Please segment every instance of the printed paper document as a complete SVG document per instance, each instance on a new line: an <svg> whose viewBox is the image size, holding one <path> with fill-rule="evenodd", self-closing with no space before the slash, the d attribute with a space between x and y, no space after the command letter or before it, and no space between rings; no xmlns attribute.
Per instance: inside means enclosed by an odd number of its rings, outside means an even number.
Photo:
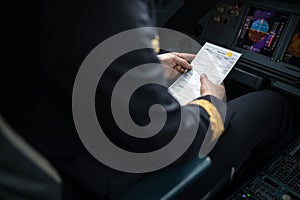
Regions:
<svg viewBox="0 0 300 200"><path fill-rule="evenodd" d="M206 74L211 81L216 84L221 84L242 54L213 44L206 42L204 46L200 50L197 54L195 58L191 63L193 68L179 77L168 89L171 94L178 100L181 105L184 105L201 96L200 91L200 74Z"/></svg>

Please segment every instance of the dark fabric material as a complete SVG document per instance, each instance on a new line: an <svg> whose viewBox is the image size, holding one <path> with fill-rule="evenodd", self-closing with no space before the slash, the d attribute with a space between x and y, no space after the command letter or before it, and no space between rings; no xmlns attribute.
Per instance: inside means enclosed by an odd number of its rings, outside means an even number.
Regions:
<svg viewBox="0 0 300 200"><path fill-rule="evenodd" d="M232 166L237 170L250 154L256 153L263 157L273 156L282 151L287 144L295 137L291 122L291 112L289 104L278 94L272 91L264 90L263 91L250 93L228 102L228 106L236 113L231 120L229 126L224 133L219 139L214 149L209 154L209 156L212 160L212 165L202 177L193 187L199 187L197 194L193 193L189 193L193 197L197 196L199 197L205 194L205 191L209 191L225 174L230 174Z"/></svg>
<svg viewBox="0 0 300 200"><path fill-rule="evenodd" d="M15 146L10 139L7 138L8 136L4 134L5 129L2 127L3 123L2 118L0 118L1 121L0 134L0 198L9 200L20 199L40 199L51 200L55 199L59 200L62 199L62 189L60 183L57 182L43 170L34 162L25 155L18 146ZM11 135L12 133L7 134Z"/></svg>
<svg viewBox="0 0 300 200"><path fill-rule="evenodd" d="M131 174L119 172L105 166L91 156L80 141L73 122L72 111L72 90L76 74L83 60L96 45L113 35L132 28L153 26L151 6L147 0L105 1L88 0L84 1L52 1L30 3L21 1L17 4L11 3L5 13L9 22L5 23L6 36L2 47L4 51L2 62L0 84L1 89L0 111L13 127L37 149L48 158L61 174L65 187L65 197L73 199L111 199L124 192L145 175L141 174ZM112 64L100 81L96 97L97 116L107 135L114 143L123 148L136 152L146 152L160 148L173 138L176 133L181 114L183 117L184 128L187 133L200 123L197 135L193 143L186 153L174 164L182 163L197 155L207 130L209 123L207 114L203 109L193 105L185 106L180 114L180 104L168 93L166 88L153 85L149 85L142 88L135 94L130 104L130 110L133 120L140 125L144 125L149 122L148 111L149 106L153 104L160 104L166 109L168 116L168 121L159 134L147 140L136 139L123 133L114 123L110 109L110 96L114 85L125 72L140 64L159 62L152 49L145 49L129 53L121 57ZM246 107L238 101L228 104L235 109L227 111L227 120L229 127L224 137L229 141L238 142L230 133L246 135L252 137L247 131L263 134L258 141L246 143L245 150L250 150L258 143L265 141L268 137L274 134L274 129L267 126L260 132L258 116L261 120L276 117L275 113L255 114L260 111L261 101L254 105L250 102ZM162 68L156 67L145 79L150 80L166 81L163 77ZM238 126L244 118L239 119L239 115L247 116L246 121L252 120L252 125ZM149 43L157 33L153 32L140 39ZM270 106L276 107L278 103L273 99L265 98L265 102ZM217 152L211 156L216 159L227 159L221 154L216 157ZM249 107L253 107L251 114L247 115ZM227 149L226 143L218 148ZM223 103L212 97L218 105ZM200 190L206 191L205 187L198 186ZM200 116L196 114L196 109L200 109ZM250 99L255 99L257 94L253 94ZM242 113L236 116L234 112ZM161 74L156 77L152 74ZM228 164L232 164L232 159Z"/></svg>

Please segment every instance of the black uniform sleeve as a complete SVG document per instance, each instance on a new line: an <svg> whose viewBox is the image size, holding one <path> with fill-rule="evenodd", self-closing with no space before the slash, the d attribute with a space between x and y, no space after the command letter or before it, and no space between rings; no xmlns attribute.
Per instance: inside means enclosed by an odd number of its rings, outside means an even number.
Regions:
<svg viewBox="0 0 300 200"><path fill-rule="evenodd" d="M176 135L179 129L186 134L188 139L195 130L197 134L193 142L186 155L196 155L199 151L201 145L205 137L211 120L215 116L210 116L204 107L197 105L188 105L181 107L177 101L168 92L167 87L163 86L166 82L163 73L162 65L158 65L159 61L153 49L146 48L133 51L121 56L110 65L101 79L99 85L96 96L96 107L98 119L101 126L109 139L121 148L134 152L150 152L161 148L169 143ZM132 82L137 82L142 79L146 84L138 88L132 95L129 105L124 102L122 97L128 92L125 85L123 92L118 94L118 104L120 112L127 107L129 110L130 116L137 126L145 126L156 122L154 118L149 116L149 111L153 105L160 105L162 109L158 110L153 116L158 118L166 114L166 121L159 131L151 137L141 138L132 136L124 132L115 121L111 109L111 96L113 91L121 77L136 67L148 63L157 63L141 70L136 70L135 74L129 77ZM133 3L129 3L119 6L128 6L122 10L124 16L120 18L122 25L129 28L146 27L153 26L153 22L151 6L148 2L140 0ZM224 113L224 104L216 98L209 96L204 97L199 97L199 99L204 99L215 104L217 109L223 108L217 112ZM153 28L153 31L144 33L139 40L147 44L157 35ZM149 133L141 132L140 136L151 134ZM226 119L223 115L221 119Z"/></svg>

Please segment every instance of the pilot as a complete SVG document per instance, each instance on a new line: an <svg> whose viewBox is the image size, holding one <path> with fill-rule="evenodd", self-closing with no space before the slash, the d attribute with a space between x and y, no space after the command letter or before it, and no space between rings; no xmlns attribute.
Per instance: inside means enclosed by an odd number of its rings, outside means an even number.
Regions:
<svg viewBox="0 0 300 200"><path fill-rule="evenodd" d="M51 161L63 178L64 198L69 199L115 199L144 177L143 173L126 173L108 167L97 160L87 151L80 139L74 124L72 113L72 91L76 75L81 64L90 51L96 46L108 38L123 31L134 28L155 26L152 4L148 0L106 1L76 1L43 1L30 5L25 1L21 1L5 15L14 22L7 24L8 35L2 45L5 49L1 72L1 102L0 112L14 128L38 150ZM124 73L139 65L147 63L161 63L181 73L192 66L188 63L195 56L190 54L170 53L159 55L152 49L140 49L121 56L111 64L100 79L95 99L98 120L106 135L113 143L123 149L134 152L150 152L161 148L173 139L178 129L178 124L183 123L183 128L188 138L188 133L198 126L195 139L187 150L173 165L185 162L194 157L198 156L199 150L209 129L216 135L217 143L208 154L212 160L212 166L198 182L199 194L205 194L227 173L234 167L242 165L245 155L263 148L273 154L289 142L293 134L291 126L291 113L287 102L277 93L265 90L244 95L227 103L226 117L224 117L220 109L225 93L224 87L213 83L204 75L198 78L201 83L201 96L185 106L181 106L165 87L149 84L138 89L132 96L129 107L132 119L139 126L150 124L149 109L154 104L160 104L168 115L165 124L156 136L145 139L133 137L123 132L114 121L111 108L111 96L115 85ZM142 77L146 81L166 82L161 65L146 70L138 71L132 80ZM155 31L142 36L140 40L150 42L156 37ZM122 97L120 93L117 99L122 103ZM209 128L211 123L216 128Z"/></svg>

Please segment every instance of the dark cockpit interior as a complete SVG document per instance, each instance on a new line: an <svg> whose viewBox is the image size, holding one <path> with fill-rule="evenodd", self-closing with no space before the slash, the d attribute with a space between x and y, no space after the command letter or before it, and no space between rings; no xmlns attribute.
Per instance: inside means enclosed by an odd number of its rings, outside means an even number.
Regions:
<svg viewBox="0 0 300 200"><path fill-rule="evenodd" d="M197 159L192 162L172 168L165 168L150 174L141 180L135 176L139 181L131 186L118 197L107 197L107 199L162 199L166 200L181 199L221 200L225 199L232 200L296 200L300 199L300 36L300 2L296 0L279 1L275 0L215 0L211 1L187 0L154 0L157 26L178 31L191 37L201 45L209 42L243 54L224 81L228 101L248 93L267 89L278 92L289 102L292 112L293 129L295 133L294 139L281 149L274 155L267 157L257 154L245 155L245 163L237 173L233 173L223 178L205 195L199 195L197 181L214 160L207 157ZM8 119L10 115L3 102L7 102L6 93L13 94L8 88L16 90L17 86L6 87L2 81L1 91L0 123L0 199L79 199L79 197L65 195L73 189L63 182L68 173L64 176L62 172L56 169L57 163L53 163L34 147L30 142L20 134L21 130ZM15 57L9 54L20 53L10 48L9 42L4 42L6 51L4 60L16 65L23 62L19 60L9 60ZM15 20L7 18L5 23L6 29L1 30L9 34ZM1 69L1 80L11 80L9 84L14 84L14 77L6 78L6 70ZM48 140L41 145L52 145L51 137L46 136ZM46 38L42 35L36 35L40 39L42 38L51 44L51 38ZM68 159L68 157L62 157L52 154L50 158ZM68 142L62 146L55 146L59 149L68 148ZM117 178L117 172L114 178L120 180L120 185L125 175ZM114 182L105 177L102 183ZM24 74L18 74L15 78L22 78ZM24 51L24 46L20 46L20 51ZM33 120L28 118L23 120L25 125L27 120ZM43 60L56 58L37 58ZM22 101L23 93L18 100ZM36 133L37 140L41 135ZM19 45L11 44L12 48ZM80 3L72 6L82 6ZM37 20L40 25L44 22ZM34 83L24 85L28 87ZM272 112L272 110L266 110L264 112ZM25 75L27 70L22 69ZM36 91L32 90L33 97ZM36 101L31 103L39 105ZM0 68L10 67L5 65ZM67 82L65 87L70 87ZM12 17L8 13L6 17ZM113 184L119 184L116 180ZM79 189L81 184L76 185ZM33 18L28 16L28 20ZM7 112L4 116L2 112Z"/></svg>
<svg viewBox="0 0 300 200"><path fill-rule="evenodd" d="M184 12L184 7L165 24L166 27L175 29L192 35L198 41L203 45L206 41L241 52L243 55L225 80L226 91L229 99L251 91L269 89L278 91L291 101L293 113L294 128L299 138L299 115L300 103L299 99L300 95L300 34L299 30L300 24L300 6L298 1L257 1L253 0L237 1L224 0L216 3L202 17L196 16L203 7L191 4L185 5L187 10L195 10L192 12ZM215 196L213 199L300 199L299 193L300 189L299 158L300 141L297 138L278 155L268 161L255 158L251 161L250 159L246 170L238 175L237 182ZM196 17L200 17L199 20L194 21ZM182 20L187 18L192 20ZM273 112L267 110L264 112Z"/></svg>
<svg viewBox="0 0 300 200"><path fill-rule="evenodd" d="M296 1L285 2L244 1L220 1L190 28L188 33L193 35L202 44L207 41L241 52L243 55L239 63L230 75L230 79L234 80L253 89L261 89L269 86L286 92L295 96L299 95L299 28L300 24L299 19L299 8ZM178 20L183 17L178 14L165 25L167 27L182 31L186 30L186 27L180 28L181 24Z"/></svg>

